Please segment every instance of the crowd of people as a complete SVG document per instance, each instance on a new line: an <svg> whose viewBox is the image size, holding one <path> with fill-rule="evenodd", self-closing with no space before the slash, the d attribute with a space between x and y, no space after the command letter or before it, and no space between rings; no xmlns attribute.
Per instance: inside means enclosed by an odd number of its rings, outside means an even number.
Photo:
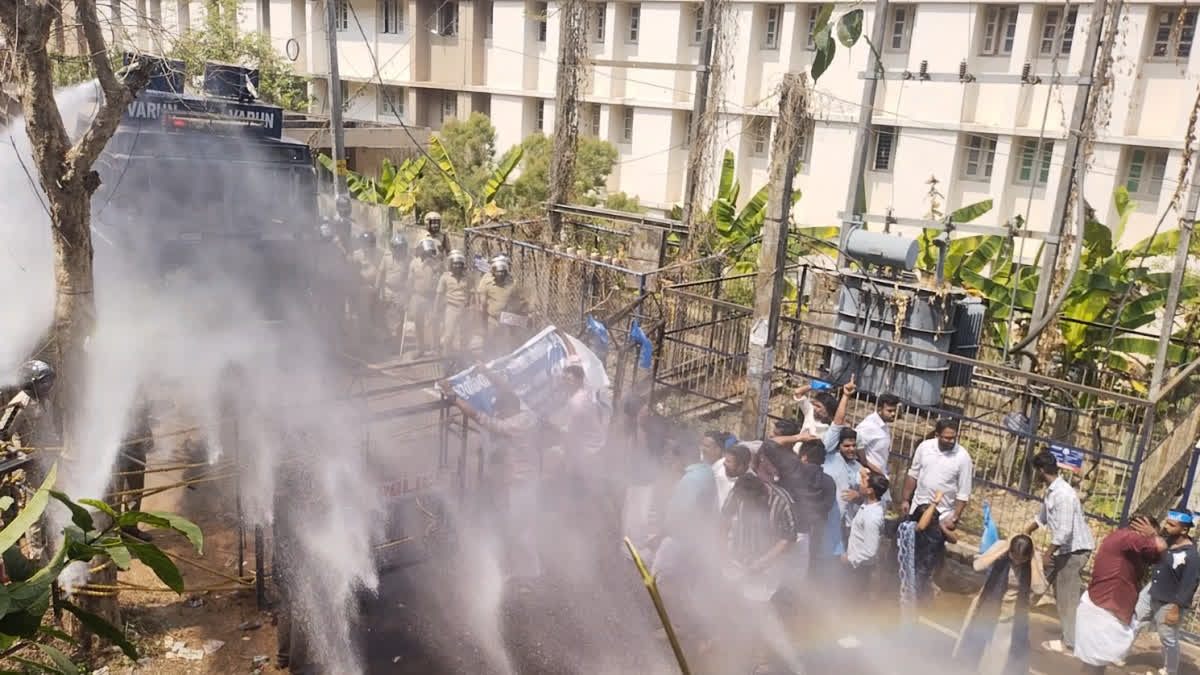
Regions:
<svg viewBox="0 0 1200 675"><path fill-rule="evenodd" d="M365 230L353 235L330 224L321 225L321 236L330 244L322 269L326 278L321 299L325 312L350 329L351 340L388 339L398 346L405 346L407 324L412 324L410 345L417 356L449 356L461 354L472 348L476 339L500 352L515 346L523 330L527 308L512 273L510 259L501 253L488 261L488 270L473 284L467 257L461 250L451 248L450 238L442 229L442 217L436 212L427 212L423 219L425 229L410 248L409 237L400 231L392 234L385 249L380 247L374 231Z"/></svg>
<svg viewBox="0 0 1200 675"><path fill-rule="evenodd" d="M960 539L960 520L971 502L973 463L952 420L937 420L928 438L916 447L894 504L892 498L892 428L901 401L888 394L877 396L873 412L853 427L847 421L847 407L857 390L852 377L837 396L828 389L797 388L795 418L778 420L767 438L748 441L715 430L696 438L640 400L625 405L627 423L610 441L634 450L623 481L624 503L620 526L649 561L678 632L695 653L712 654L714 641L728 637L730 609L748 604L748 630L759 649L746 655L757 663L756 672L801 672L804 660L793 630L798 619L829 599L873 607L895 602L901 622L914 625L939 593L933 579L946 560L946 546ZM1045 487L1043 507L1026 527L999 540L978 555L973 566L985 579L964 620L952 657L964 672L1027 673L1033 649L1074 655L1091 672L1122 662L1138 632L1153 624L1163 644L1165 674L1179 672L1178 628L1189 610L1200 576L1200 555L1190 537L1191 513L1171 510L1161 527L1149 516L1138 516L1096 544L1079 499L1048 448L1028 460ZM1052 593L1062 638L1030 645L1030 612ZM534 422L486 422L522 445ZM1042 527L1049 531L1049 547L1039 550L1031 535ZM1090 584L1084 587L1082 572L1094 554ZM1140 584L1147 568L1154 570L1150 583Z"/></svg>

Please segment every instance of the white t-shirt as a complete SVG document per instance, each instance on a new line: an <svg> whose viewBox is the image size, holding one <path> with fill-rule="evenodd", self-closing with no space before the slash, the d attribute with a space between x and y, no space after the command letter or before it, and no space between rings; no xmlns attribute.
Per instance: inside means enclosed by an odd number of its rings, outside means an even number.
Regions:
<svg viewBox="0 0 1200 675"><path fill-rule="evenodd" d="M943 492L943 498L937 506L941 520L946 520L952 516L955 501L969 502L973 478L973 463L967 451L960 445L956 444L951 452L944 452L939 448L938 440L934 438L925 441L917 446L908 475L916 480L917 486L912 499L911 510L914 511L920 505L932 502L933 495L939 491Z"/></svg>
<svg viewBox="0 0 1200 675"><path fill-rule="evenodd" d="M604 427L604 418L600 404L595 399L591 391L584 386L572 394L567 402L567 422L566 431L577 441L577 445L585 455L591 455L603 450L606 440L606 435Z"/></svg>
<svg viewBox="0 0 1200 675"><path fill-rule="evenodd" d="M716 483L717 497L717 504L718 510L722 508L735 482L735 481L727 476L725 467L724 458L722 458L713 463L712 467Z"/></svg>
<svg viewBox="0 0 1200 675"><path fill-rule="evenodd" d="M888 476L890 449L892 440L890 428L877 413L873 413L860 422L856 429L859 444L865 447L865 455L868 462L882 469L884 475Z"/></svg>

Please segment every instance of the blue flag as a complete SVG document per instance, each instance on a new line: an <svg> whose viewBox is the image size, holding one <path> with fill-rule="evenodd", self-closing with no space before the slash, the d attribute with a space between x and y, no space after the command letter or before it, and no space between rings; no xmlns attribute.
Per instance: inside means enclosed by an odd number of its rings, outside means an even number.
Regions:
<svg viewBox="0 0 1200 675"><path fill-rule="evenodd" d="M651 342L641 329L639 320L635 318L630 329L630 338L639 344L639 364L641 368L647 370L651 368L653 347Z"/></svg>
<svg viewBox="0 0 1200 675"><path fill-rule="evenodd" d="M594 335L601 345L607 348L609 345L609 339L608 332L605 326L594 318L589 314L586 319L587 323L586 332Z"/></svg>
<svg viewBox="0 0 1200 675"><path fill-rule="evenodd" d="M992 518L990 508L990 503L984 501L983 510L983 529L979 551L981 554L985 552L994 544L999 540L998 530Z"/></svg>

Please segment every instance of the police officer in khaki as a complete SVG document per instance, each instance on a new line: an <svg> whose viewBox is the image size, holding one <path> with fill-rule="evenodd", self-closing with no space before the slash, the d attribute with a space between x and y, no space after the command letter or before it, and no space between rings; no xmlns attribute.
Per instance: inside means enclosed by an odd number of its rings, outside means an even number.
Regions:
<svg viewBox="0 0 1200 675"><path fill-rule="evenodd" d="M354 238L355 249L351 257L360 279L354 295L354 312L359 338L364 339L373 335L373 331L378 325L377 317L379 306L376 279L384 254L378 247L375 232L366 230L357 234Z"/></svg>
<svg viewBox="0 0 1200 675"><path fill-rule="evenodd" d="M507 257L497 256L491 263L491 281L481 289L481 307L487 319L487 336L485 344L496 344L506 351L516 346L515 339L518 335L519 323L525 320L525 311L524 302L510 273L510 264Z"/></svg>
<svg viewBox="0 0 1200 675"><path fill-rule="evenodd" d="M439 250L436 241L430 238L424 238L417 245L414 258L409 267L408 285L410 292L409 311L414 323L418 356L431 353L435 345L434 322L433 309L440 272Z"/></svg>
<svg viewBox="0 0 1200 675"><path fill-rule="evenodd" d="M437 306L442 319L441 349L444 357L459 352L470 346L463 320L468 300L469 282L466 271L466 257L460 250L452 250L448 256L448 270L443 273L438 283L436 295Z"/></svg>
<svg viewBox="0 0 1200 675"><path fill-rule="evenodd" d="M451 250L448 236L442 229L442 215L434 210L425 214L424 219L426 230L424 236L432 239L438 244L440 251L444 252Z"/></svg>
<svg viewBox="0 0 1200 675"><path fill-rule="evenodd" d="M384 259L381 288L389 334L394 338L401 338L404 332L405 316L404 302L407 298L407 286L409 271L408 245L403 233L396 232L389 242L389 250Z"/></svg>

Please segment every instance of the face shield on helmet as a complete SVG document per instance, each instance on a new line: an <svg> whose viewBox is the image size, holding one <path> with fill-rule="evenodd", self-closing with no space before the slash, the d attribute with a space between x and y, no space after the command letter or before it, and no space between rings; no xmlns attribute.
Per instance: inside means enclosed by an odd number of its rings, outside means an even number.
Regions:
<svg viewBox="0 0 1200 675"><path fill-rule="evenodd" d="M467 261L466 257L460 250L454 249L456 250L451 250L448 256L448 261L451 271L460 272L466 270Z"/></svg>
<svg viewBox="0 0 1200 675"><path fill-rule="evenodd" d="M39 360L30 360L23 364L18 373L18 380L21 388L35 398L42 398L48 395L55 381L55 372L49 364Z"/></svg>
<svg viewBox="0 0 1200 675"><path fill-rule="evenodd" d="M509 276L510 268L509 260L505 257L498 256L492 260L490 267L493 277L498 280L506 279Z"/></svg>
<svg viewBox="0 0 1200 675"><path fill-rule="evenodd" d="M392 238L388 240L388 248L392 249L392 255L408 255L408 240L404 238L404 235L398 233L392 235Z"/></svg>

